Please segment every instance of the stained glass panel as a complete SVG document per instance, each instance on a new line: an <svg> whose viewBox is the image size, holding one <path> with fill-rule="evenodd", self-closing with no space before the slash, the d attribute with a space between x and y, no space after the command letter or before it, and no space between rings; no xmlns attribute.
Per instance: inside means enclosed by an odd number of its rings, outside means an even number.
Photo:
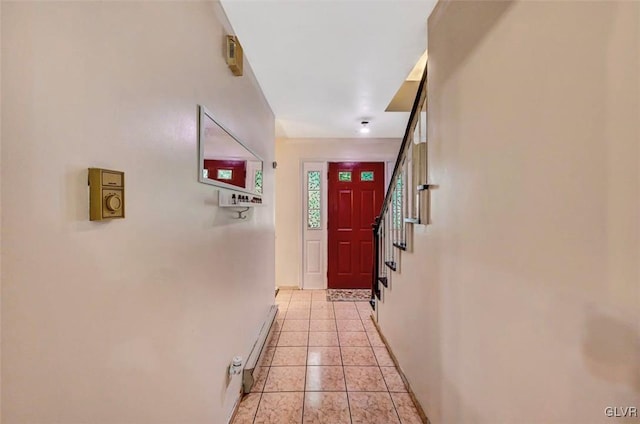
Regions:
<svg viewBox="0 0 640 424"><path fill-rule="evenodd" d="M374 181L374 172L372 171L362 171L360 174L360 180L363 181Z"/></svg>
<svg viewBox="0 0 640 424"><path fill-rule="evenodd" d="M308 229L320 229L321 227L321 172L319 171L309 171L307 174L307 225Z"/></svg>
<svg viewBox="0 0 640 424"><path fill-rule="evenodd" d="M309 209L320 209L320 191L310 191L309 193L308 206Z"/></svg>
<svg viewBox="0 0 640 424"><path fill-rule="evenodd" d="M308 213L308 228L311 229L320 229L320 210L315 209L317 210L309 210Z"/></svg>
<svg viewBox="0 0 640 424"><path fill-rule="evenodd" d="M351 182L352 180L352 175L351 171L342 171L338 172L338 180L342 182Z"/></svg>
<svg viewBox="0 0 640 424"><path fill-rule="evenodd" d="M393 193L392 198L393 227L396 229L400 228L402 224L401 209L402 211L402 197L403 183L402 174L399 174L396 183L396 187Z"/></svg>
<svg viewBox="0 0 640 424"><path fill-rule="evenodd" d="M231 180L232 178L232 170L226 169L219 169L217 172L217 178L223 180Z"/></svg>
<svg viewBox="0 0 640 424"><path fill-rule="evenodd" d="M308 174L308 190L320 190L320 171L309 171Z"/></svg>
<svg viewBox="0 0 640 424"><path fill-rule="evenodd" d="M262 170L257 170L255 171L254 180L254 185L256 193L262 194L263 179L263 175Z"/></svg>

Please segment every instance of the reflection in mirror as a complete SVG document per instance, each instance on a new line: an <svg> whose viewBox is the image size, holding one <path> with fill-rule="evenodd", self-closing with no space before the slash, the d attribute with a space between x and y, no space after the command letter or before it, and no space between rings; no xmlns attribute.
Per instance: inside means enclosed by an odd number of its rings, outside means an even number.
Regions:
<svg viewBox="0 0 640 424"><path fill-rule="evenodd" d="M245 146L223 127L216 122L206 108L200 106L199 160L200 182L224 188L261 195L263 187L263 160Z"/></svg>

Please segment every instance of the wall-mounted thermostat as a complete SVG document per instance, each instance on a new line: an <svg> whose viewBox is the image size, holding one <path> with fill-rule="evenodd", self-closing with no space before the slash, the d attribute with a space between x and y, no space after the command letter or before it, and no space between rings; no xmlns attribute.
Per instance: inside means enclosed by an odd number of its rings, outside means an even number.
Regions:
<svg viewBox="0 0 640 424"><path fill-rule="evenodd" d="M89 168L90 204L90 220L93 221L125 217L124 182L124 172L95 168Z"/></svg>

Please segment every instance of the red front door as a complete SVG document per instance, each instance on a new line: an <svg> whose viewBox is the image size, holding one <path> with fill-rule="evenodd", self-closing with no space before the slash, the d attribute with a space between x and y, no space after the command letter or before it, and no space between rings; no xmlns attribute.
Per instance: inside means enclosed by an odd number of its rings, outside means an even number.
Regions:
<svg viewBox="0 0 640 424"><path fill-rule="evenodd" d="M373 258L373 242L371 225L381 208L384 194L384 163L342 162L329 164L328 201L328 287L336 289L371 288Z"/></svg>
<svg viewBox="0 0 640 424"><path fill-rule="evenodd" d="M246 188L246 161L242 160L224 160L204 159L204 167L208 172L208 178L230 184L242 188Z"/></svg>

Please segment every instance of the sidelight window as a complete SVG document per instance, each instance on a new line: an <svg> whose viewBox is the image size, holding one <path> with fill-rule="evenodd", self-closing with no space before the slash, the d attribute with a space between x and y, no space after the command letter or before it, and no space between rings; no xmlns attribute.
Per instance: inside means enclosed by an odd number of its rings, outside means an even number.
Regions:
<svg viewBox="0 0 640 424"><path fill-rule="evenodd" d="M392 197L392 202L393 226L393 230L399 230L402 226L403 222L403 218L402 213L404 207L403 200L404 202L403 189L404 191L403 182L403 174L398 174L396 181L396 186L393 192Z"/></svg>
<svg viewBox="0 0 640 424"><path fill-rule="evenodd" d="M321 171L307 171L307 178L307 229L321 229Z"/></svg>
<svg viewBox="0 0 640 424"><path fill-rule="evenodd" d="M259 169L255 171L254 178L254 182L255 192L259 194L262 194L263 182L263 174L262 170Z"/></svg>

